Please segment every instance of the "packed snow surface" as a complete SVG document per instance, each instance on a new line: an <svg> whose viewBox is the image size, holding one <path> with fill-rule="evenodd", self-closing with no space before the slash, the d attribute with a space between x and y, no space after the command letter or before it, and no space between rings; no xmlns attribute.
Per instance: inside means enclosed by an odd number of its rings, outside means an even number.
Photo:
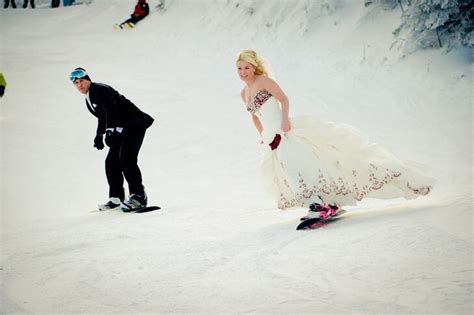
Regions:
<svg viewBox="0 0 474 315"><path fill-rule="evenodd" d="M363 1L167 0L164 11L154 8L158 1L150 1L151 15L130 30L114 30L112 24L125 20L133 9L134 1L96 1L66 8L0 9L0 68L9 83L4 97L0 100L1 126L1 314L38 313L199 313L426 314L473 314L472 120L472 50L424 50L403 56L403 47L391 34L400 22L401 11L364 7ZM292 115L314 115L320 119L350 124L403 159L412 160L427 165L437 182L431 195L413 200L364 200L336 222L314 231L294 230L306 209L280 211L262 188L260 177L261 144L239 94L243 85L235 70L236 53L249 47L269 60L277 80L289 97ZM150 203L164 209L144 214L129 214L118 211L90 212L108 198L103 164L106 152L93 149L96 121L88 112L83 98L67 78L70 71L79 66L87 69L93 81L108 83L157 120L147 133L139 159Z"/></svg>

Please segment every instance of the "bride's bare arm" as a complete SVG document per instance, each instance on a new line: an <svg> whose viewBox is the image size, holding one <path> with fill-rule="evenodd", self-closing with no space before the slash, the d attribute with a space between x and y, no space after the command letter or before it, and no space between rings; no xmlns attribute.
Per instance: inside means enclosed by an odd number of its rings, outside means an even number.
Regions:
<svg viewBox="0 0 474 315"><path fill-rule="evenodd" d="M277 83L273 80L267 77L266 76L262 83L264 88L271 94L281 103L282 119L282 130L285 132L289 131L291 128L289 121L289 101L287 97L283 91Z"/></svg>
<svg viewBox="0 0 474 315"><path fill-rule="evenodd" d="M262 134L263 130L263 127L259 119L256 115L252 114L252 119L255 126L259 133Z"/></svg>

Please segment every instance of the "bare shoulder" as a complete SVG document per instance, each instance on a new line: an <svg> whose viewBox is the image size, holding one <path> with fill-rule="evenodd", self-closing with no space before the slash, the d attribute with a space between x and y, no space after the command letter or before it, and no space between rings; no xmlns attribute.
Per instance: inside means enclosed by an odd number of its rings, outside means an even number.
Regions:
<svg viewBox="0 0 474 315"><path fill-rule="evenodd" d="M262 87L266 89L266 88L271 87L277 85L279 85L274 80L267 76L261 76L260 81L261 82L259 82Z"/></svg>
<svg viewBox="0 0 474 315"><path fill-rule="evenodd" d="M263 75L257 75L255 80L254 85L258 87L261 87L267 83L270 78L267 77L269 76Z"/></svg>

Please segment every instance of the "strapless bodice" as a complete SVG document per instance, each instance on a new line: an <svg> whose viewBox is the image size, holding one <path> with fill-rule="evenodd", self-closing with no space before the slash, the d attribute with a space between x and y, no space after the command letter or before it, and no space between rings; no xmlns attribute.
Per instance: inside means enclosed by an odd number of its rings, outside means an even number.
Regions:
<svg viewBox="0 0 474 315"><path fill-rule="evenodd" d="M274 97L268 91L264 90L259 90L251 99L247 105L247 110L252 113L258 117L263 126L264 130L262 134L264 142L267 143L271 142L276 134L281 134L281 123L282 115L279 101Z"/></svg>
<svg viewBox="0 0 474 315"><path fill-rule="evenodd" d="M250 113L254 113L259 110L262 106L272 95L268 91L264 90L259 90L250 100L247 104L247 109Z"/></svg>

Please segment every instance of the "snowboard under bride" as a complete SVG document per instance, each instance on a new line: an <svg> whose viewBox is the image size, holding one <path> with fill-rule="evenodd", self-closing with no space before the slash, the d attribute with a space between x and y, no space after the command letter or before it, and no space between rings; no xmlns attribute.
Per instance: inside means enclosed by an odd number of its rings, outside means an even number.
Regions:
<svg viewBox="0 0 474 315"><path fill-rule="evenodd" d="M336 214L338 208L348 205L352 205L366 197L384 199L403 197L409 199L428 194L431 190L433 179L427 176L415 164L400 160L379 145L368 142L364 136L351 126L321 121L314 117L289 117L289 100L278 84L268 76L265 64L255 51L245 50L239 54L236 62L238 75L245 84L241 96L261 137L265 152L262 165L264 184L280 209L299 207L309 207L308 217L323 217Z"/></svg>

